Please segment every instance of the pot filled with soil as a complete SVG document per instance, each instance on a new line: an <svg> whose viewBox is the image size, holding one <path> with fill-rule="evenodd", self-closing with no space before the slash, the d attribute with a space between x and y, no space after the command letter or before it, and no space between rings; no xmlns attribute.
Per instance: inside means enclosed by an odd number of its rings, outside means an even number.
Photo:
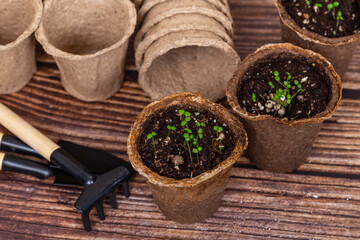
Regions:
<svg viewBox="0 0 360 240"><path fill-rule="evenodd" d="M137 118L128 137L127 150L132 165L140 174L146 178L156 203L161 211L168 219L182 223L192 223L199 222L212 215L218 208L233 165L240 157L247 144L247 137L243 127L236 117L223 107L208 100L199 94L191 93L181 93L166 97L160 101L155 101L145 108Z"/></svg>
<svg viewBox="0 0 360 240"><path fill-rule="evenodd" d="M282 37L283 41L292 43L306 49L310 49L321 54L330 61L339 75L343 76L347 70L352 58L354 52L360 40L360 0L354 0L333 1L323 0L315 1L307 0L273 0L277 8L281 19Z"/></svg>
<svg viewBox="0 0 360 240"><path fill-rule="evenodd" d="M275 172L290 172L298 168L307 158L311 151L312 145L324 120L328 119L337 108L341 99L341 83L340 78L332 66L324 57L310 50L305 50L290 44L275 44L273 45L266 45L247 57L240 66L228 84L227 93L228 102L242 120L249 135L249 147L246 153L252 162L258 167L265 170Z"/></svg>
<svg viewBox="0 0 360 240"><path fill-rule="evenodd" d="M21 0L3 0L0 5L0 89L0 94L5 94L18 91L24 87L31 79L36 70L35 49L35 42L34 33L40 23L42 16L43 6L41 0L29 0L25 1Z"/></svg>
<svg viewBox="0 0 360 240"><path fill-rule="evenodd" d="M91 1L81 0L76 1L68 0L57 1L53 0L46 0L44 8L44 16L39 28L36 32L36 38L42 45L47 53L53 56L59 68L61 75L61 80L64 87L72 96L84 101L99 101L109 98L119 90L123 81L124 73L125 58L127 51L129 38L135 30L136 22L136 10L134 4L129 0L113 0L109 1L95 0Z"/></svg>

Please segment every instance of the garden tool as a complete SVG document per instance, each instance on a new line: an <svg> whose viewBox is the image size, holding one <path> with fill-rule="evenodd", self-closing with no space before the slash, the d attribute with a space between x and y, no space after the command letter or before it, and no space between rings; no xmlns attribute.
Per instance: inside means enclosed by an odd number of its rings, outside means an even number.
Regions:
<svg viewBox="0 0 360 240"><path fill-rule="evenodd" d="M122 166L126 167L132 175L136 172L129 162L124 161L124 160L104 151L79 145L65 140L61 140L57 142L58 145L81 163L94 174L99 175L107 172L117 167ZM51 163L46 164L36 163L34 167L34 162L26 159L17 158L8 154L6 155L12 158L6 161L5 166L7 170L3 169L3 171L8 171L22 173L36 177L40 179L44 179L50 176L55 176L54 183L55 185L68 186L81 186L81 183L76 179L67 173L61 170L58 166ZM42 158L42 156L33 149L15 137L4 134L0 132L0 150L22 154ZM124 179L122 183L123 194L127 197L131 196L128 189L128 179ZM10 165L13 170L9 170Z"/></svg>
<svg viewBox="0 0 360 240"><path fill-rule="evenodd" d="M45 136L32 126L0 102L0 124L2 125L20 139L36 151L47 160L58 166L64 171L76 178L84 187L84 189L82 193L76 201L74 205L77 210L81 213L83 226L86 231L90 231L91 229L89 217L89 214L92 208L95 207L100 220L104 220L105 218L103 207L103 200L109 195L112 208L117 209L116 194L116 190L124 179L129 177L131 174L125 167L121 166L107 172L99 176L95 176L78 161L58 145Z"/></svg>

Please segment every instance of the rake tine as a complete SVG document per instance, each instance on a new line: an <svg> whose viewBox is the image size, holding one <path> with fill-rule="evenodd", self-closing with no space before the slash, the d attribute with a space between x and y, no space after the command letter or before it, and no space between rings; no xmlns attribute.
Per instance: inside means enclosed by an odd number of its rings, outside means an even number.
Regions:
<svg viewBox="0 0 360 240"><path fill-rule="evenodd" d="M100 203L95 206L97 211L98 218L101 220L105 220L105 216L102 202Z"/></svg>
<svg viewBox="0 0 360 240"><path fill-rule="evenodd" d="M92 231L91 230L89 215L89 211L87 211L82 213L81 212L83 226L84 226L85 231L90 232L88 231Z"/></svg>
<svg viewBox="0 0 360 240"><path fill-rule="evenodd" d="M118 207L116 196L116 191L114 191L110 193L109 196L111 205L113 209L117 209Z"/></svg>
<svg viewBox="0 0 360 240"><path fill-rule="evenodd" d="M128 183L129 182L125 181L120 184L122 184L122 188L124 196L127 198L131 197L130 196L129 187L128 188Z"/></svg>

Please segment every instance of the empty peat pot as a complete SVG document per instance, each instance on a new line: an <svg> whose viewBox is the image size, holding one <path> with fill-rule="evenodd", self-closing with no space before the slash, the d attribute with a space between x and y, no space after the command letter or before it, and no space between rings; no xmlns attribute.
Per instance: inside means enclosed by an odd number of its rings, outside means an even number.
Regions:
<svg viewBox="0 0 360 240"><path fill-rule="evenodd" d="M0 94L5 94L15 92L23 88L31 79L36 70L35 49L35 39L33 34L39 25L42 17L43 6L41 0L30 0L26 1L20 0L2 0L0 6L0 69Z"/></svg>
<svg viewBox="0 0 360 240"><path fill-rule="evenodd" d="M146 178L156 203L163 214L170 220L182 223L191 223L200 222L214 214L218 208L233 165L240 157L247 144L247 136L243 127L237 118L222 106L208 100L199 94L191 93L181 93L166 97L160 101L153 102L140 113L132 127L127 143L127 150L131 164L140 174ZM203 119L202 126L204 136L197 139L203 148L197 159L195 151L192 151L195 166L191 171L195 171L207 163L213 163L217 164L212 168L193 176L188 171L183 169L183 165L190 166L189 156L185 146L175 144L178 138L183 143L182 134L185 128L178 126L176 121L181 115L180 108L194 110L190 115L185 115L192 119L188 123L190 128L197 129L195 123L200 124L195 118L202 116L205 112L210 113L218 120L216 124L224 124L224 132L229 142L222 142L225 145L222 156L220 147L216 156L224 159L218 163L214 158L206 157L213 147L211 140L207 134L214 134L211 124L216 123L208 118ZM161 124L157 127L152 125L152 118L161 116L162 121L170 121L173 132L169 132L169 137L161 140L162 128ZM147 162L156 167L159 161L159 157L155 157L157 153L165 158L158 174L143 162ZM181 173L190 175L189 177L181 178L168 177L160 174L165 163L165 171L175 174ZM148 138L142 142L149 126L153 131L158 133L156 140ZM142 150L147 143L150 148L150 154L153 154L153 158L142 158ZM156 145L165 144L170 140L171 145L156 149L155 156L152 151L152 140L157 141ZM167 164L165 151L174 151L177 158L167 155L172 158ZM220 140L213 140L214 145L221 142L222 137ZM172 112L176 118L167 118ZM211 145L204 145L207 140ZM189 144L189 149L196 145ZM189 142L194 143L193 137ZM162 130L168 131L166 127Z"/></svg>
<svg viewBox="0 0 360 240"><path fill-rule="evenodd" d="M183 31L179 32L174 32L161 37L146 50L144 56L144 61L139 71L139 83L144 90L149 94L151 98L157 100L174 93L185 92L199 92L211 101L215 101L225 96L227 82L231 77L235 71L240 61L240 58L232 46L225 42L224 40L214 33L206 31Z"/></svg>
<svg viewBox="0 0 360 240"><path fill-rule="evenodd" d="M179 14L188 14L186 13L204 15L214 19L222 24L228 34L232 39L234 32L234 28L231 16L229 17L222 12L217 9L215 4L210 3L210 1L202 0L193 1L193 0L175 0L171 1L163 1L160 3L155 5L144 15L144 19L142 22L140 30L137 33L135 39L135 50L139 43L143 40L144 36L151 28L155 26L160 22L169 17ZM145 4L142 8L147 6Z"/></svg>
<svg viewBox="0 0 360 240"><path fill-rule="evenodd" d="M352 35L340 37L326 37L314 32L308 30L299 26L289 14L286 10L282 3L284 0L273 0L278 11L280 18L282 37L283 42L288 42L306 49L310 49L320 54L330 61L333 66L339 75L343 76L346 72L350 64L354 52L360 41L360 31ZM326 6L325 4L319 11L326 11Z"/></svg>
<svg viewBox="0 0 360 240"><path fill-rule="evenodd" d="M258 167L265 170L275 172L290 172L298 168L307 158L310 154L313 143L324 120L328 119L340 104L342 88L340 78L332 66L324 57L310 50L305 50L290 44L275 44L263 46L244 60L228 84L227 93L228 102L244 124L249 137L249 145L246 154L253 163ZM324 109L316 114L315 108L319 102L323 101L318 109ZM284 116L291 113L299 114L291 118ZM250 95L250 99L242 100L241 96L246 96ZM258 89L264 89L263 94L258 94ZM303 104L304 109L300 109Z"/></svg>
<svg viewBox="0 0 360 240"><path fill-rule="evenodd" d="M45 3L43 20L39 28L36 32L36 38L42 45L47 53L53 56L59 68L61 75L61 80L64 87L71 95L81 100L88 101L95 101L107 99L118 91L123 81L124 73L125 58L128 46L128 41L135 29L136 21L136 10L134 4L129 0L107 0L109 1L95 0L90 1L82 0L63 0L59 1L53 0L47 0Z"/></svg>
<svg viewBox="0 0 360 240"><path fill-rule="evenodd" d="M178 32L190 30L197 31L206 31L215 33L219 37L223 39L227 43L233 47L233 41L231 37L227 34L223 26L216 20L205 15L199 14L177 14L163 20L149 30L145 35L142 41L135 48L135 61L137 69L140 69L143 62L144 54L147 49L157 40L162 37L170 33L174 32Z"/></svg>
<svg viewBox="0 0 360 240"><path fill-rule="evenodd" d="M147 32L147 27L151 27L149 23L154 26L158 20L164 19L164 16L168 16L181 13L196 13L200 11L203 14L208 14L220 22L222 22L227 26L231 26L231 31L233 35L233 31L232 28L234 23L232 18L227 0L199 0L195 1L191 0L180 0L182 1L174 0L144 0L138 12L138 27L144 25L146 28L144 32ZM227 19L224 18L224 14L225 15Z"/></svg>

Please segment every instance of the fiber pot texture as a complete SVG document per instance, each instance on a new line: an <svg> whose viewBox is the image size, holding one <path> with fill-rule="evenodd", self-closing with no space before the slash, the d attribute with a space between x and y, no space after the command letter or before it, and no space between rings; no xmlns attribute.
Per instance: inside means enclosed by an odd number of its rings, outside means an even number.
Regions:
<svg viewBox="0 0 360 240"><path fill-rule="evenodd" d="M160 101L155 101L145 108L137 118L131 130L127 144L127 151L132 165L140 174L146 178L155 200L159 208L166 217L171 220L182 223L193 223L202 221L206 218L214 214L218 208L226 185L228 181L233 164L240 158L242 151L246 148L247 142L246 134L240 122L225 108L206 99L199 94L187 93L182 93L166 97ZM211 112L220 120L227 124L237 140L232 155L213 169L193 178L189 178L177 180L161 176L147 168L144 164L138 152L138 142L147 121L153 114L175 105L181 107L191 106L195 108L207 110Z"/></svg>
<svg viewBox="0 0 360 240"><path fill-rule="evenodd" d="M215 101L225 96L227 82L231 78L241 60L235 50L230 45L226 43L214 33L202 31L183 31L168 34L162 37L149 47L144 56L144 61L139 73L139 82L142 88L154 99L160 99L171 94L181 92L199 92L211 100Z"/></svg>
<svg viewBox="0 0 360 240"><path fill-rule="evenodd" d="M152 28L145 34L144 38L135 48L135 60L137 68L139 69L143 63L143 57L146 50L158 39L170 33L191 30L206 31L215 33L219 37L223 39L227 43L233 47L233 41L227 33L222 25L214 19L209 17L205 15L197 14L178 14L167 18L160 22Z"/></svg>
<svg viewBox="0 0 360 240"><path fill-rule="evenodd" d="M249 147L246 154L255 165L262 169L273 172L290 172L296 169L306 160L310 153L313 143L324 120L328 119L340 104L342 88L340 78L330 63L322 56L310 50L305 50L290 44L275 44L273 45L267 45L259 49L253 54L249 55L242 63L228 84L227 93L228 101L233 109L240 118L244 124L249 136ZM237 95L241 81L244 75L254 64L270 55L274 56L283 54L290 53L296 56L303 56L314 59L320 67L324 69L331 81L331 88L332 96L325 110L311 118L289 121L286 119L275 118L269 115L257 115L244 111L239 105Z"/></svg>
<svg viewBox="0 0 360 240"><path fill-rule="evenodd" d="M175 1L179 1L177 0L138 0L142 3L138 5L142 7L138 10L138 25L141 25L146 14L155 6L161 3L166 2ZM216 9L220 11L224 14L232 21L233 21L227 1L228 0L204 0L212 4ZM135 3L136 5L136 0Z"/></svg>
<svg viewBox="0 0 360 240"><path fill-rule="evenodd" d="M103 100L111 96L119 90L123 81L125 58L128 46L128 41L135 29L136 21L136 10L134 4L129 0L107 0L109 1L95 0L90 1L82 0L47 0L45 3L43 20L39 28L36 33L36 37L43 46L46 52L53 56L60 70L62 83L65 89L73 96L81 100L88 101L94 101Z"/></svg>
<svg viewBox="0 0 360 240"><path fill-rule="evenodd" d="M178 14L190 13L193 14L200 14L205 15L214 19L222 24L231 38L234 33L232 21L221 12L212 4L207 1L203 0L199 0L195 1L191 0L185 0L177 1L173 0L171 1L166 1L162 3L155 5L145 16L140 29L136 34L135 43L135 49L142 40L143 40L144 36L150 29L163 20L171 16Z"/></svg>
<svg viewBox="0 0 360 240"><path fill-rule="evenodd" d="M330 61L337 72L341 77L345 74L351 62L352 57L355 50L360 41L360 32L356 34L348 36L336 38L328 38L316 33L300 28L290 16L285 9L281 3L281 0L273 0L280 16L281 27L282 33L282 38L283 42L288 42L306 49L310 49L320 54Z"/></svg>
<svg viewBox="0 0 360 240"><path fill-rule="evenodd" d="M5 94L15 92L23 88L31 79L36 70L35 49L35 40L33 34L39 25L42 17L43 6L41 0L29 0L25 1L21 0L2 0L0 6L0 70L0 94Z"/></svg>

